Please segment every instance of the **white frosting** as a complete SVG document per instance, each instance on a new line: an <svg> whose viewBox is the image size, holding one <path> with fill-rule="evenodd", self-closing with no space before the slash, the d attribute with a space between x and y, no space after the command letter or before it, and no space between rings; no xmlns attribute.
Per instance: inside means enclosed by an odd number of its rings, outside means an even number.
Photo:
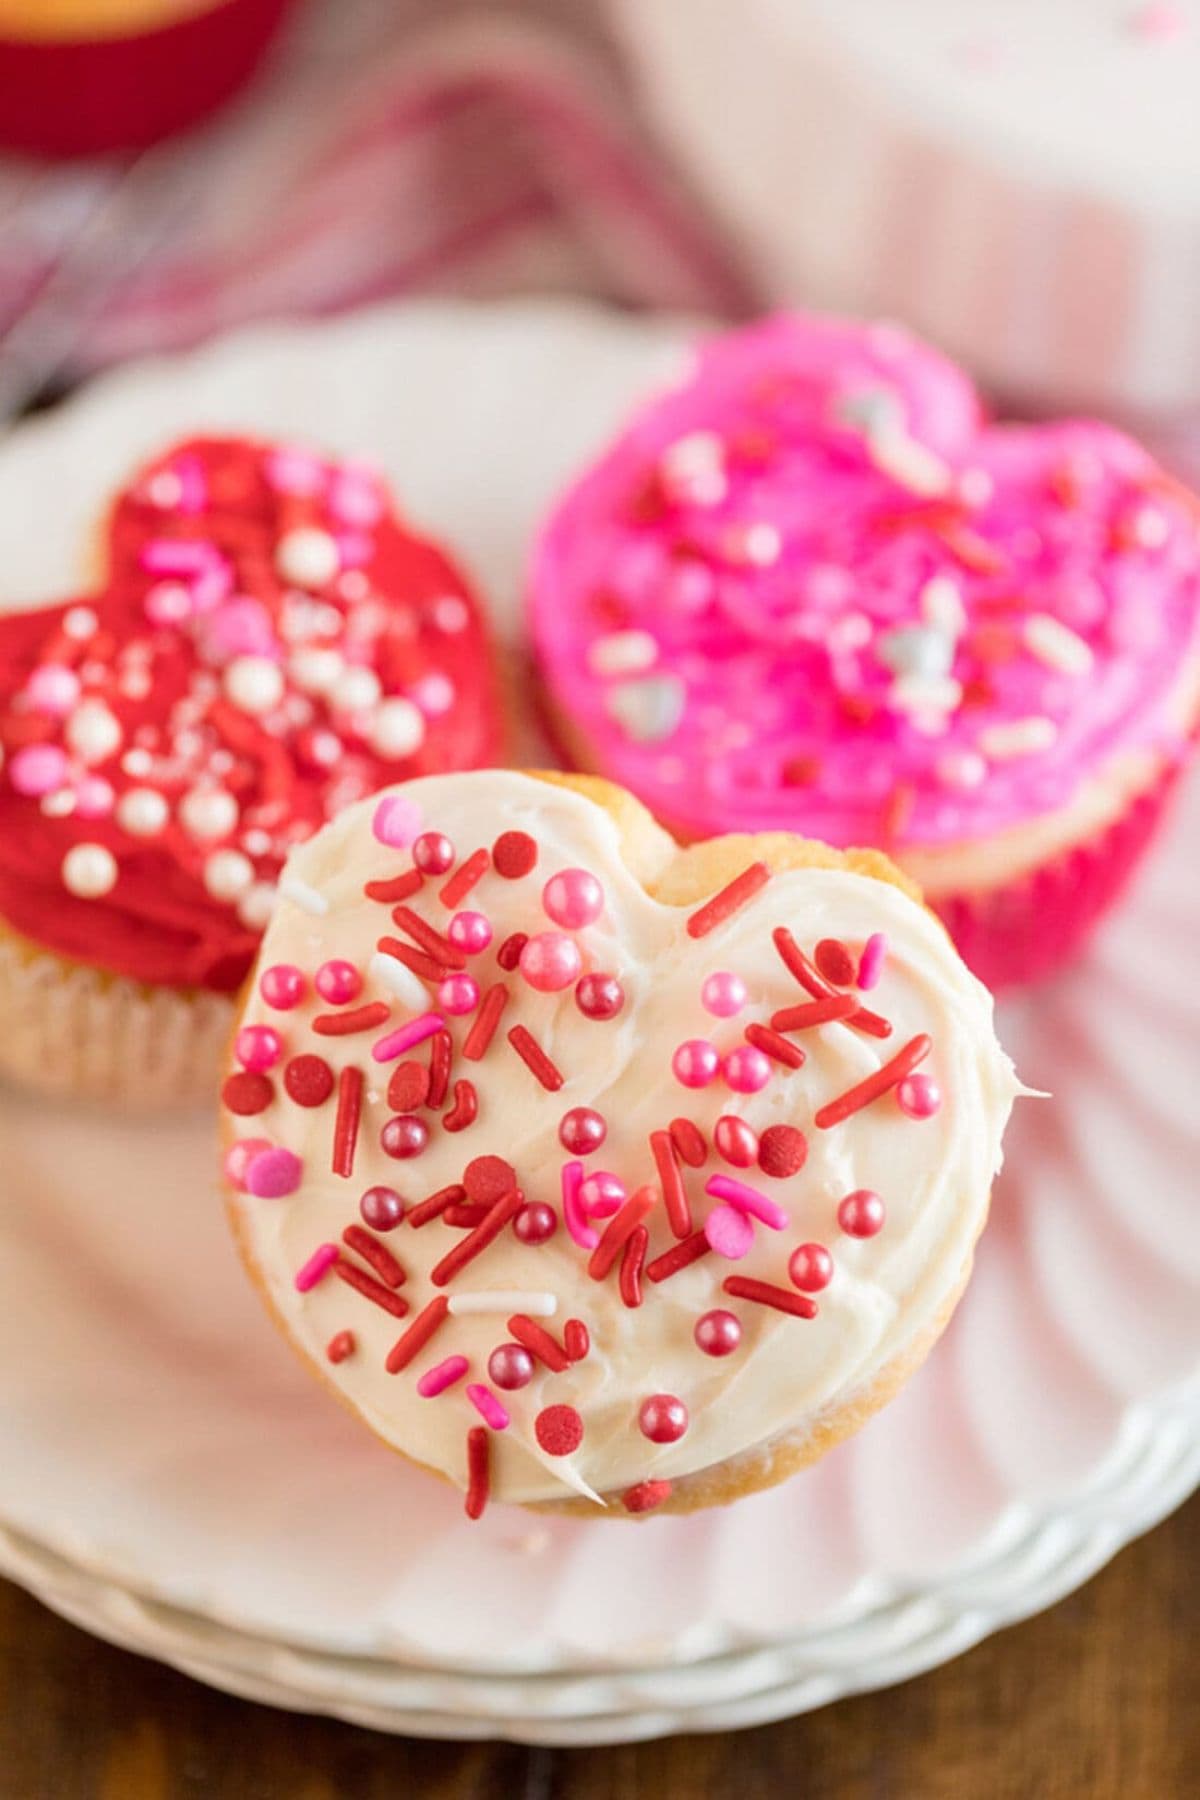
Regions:
<svg viewBox="0 0 1200 1800"><path fill-rule="evenodd" d="M363 883L409 867L407 852L385 850L371 835L375 799L349 809L293 854L258 964L297 963L310 978L310 998L292 1013L271 1012L253 986L245 1017L282 1031L287 1055L316 1050L337 1069L351 1061L366 1071L367 1089L353 1179L329 1172L335 1101L310 1111L290 1103L275 1070L277 1098L262 1115L233 1121L235 1136L269 1138L303 1158L303 1185L286 1200L236 1198L248 1249L290 1334L388 1443L465 1485L465 1431L481 1422L460 1384L433 1400L417 1395L417 1377L451 1353L470 1357L470 1381L486 1382L489 1350L509 1337L503 1315L453 1316L404 1372L387 1374L385 1355L433 1292L428 1271L462 1233L439 1222L390 1231L383 1240L407 1270L408 1319L399 1322L331 1276L301 1296L293 1277L319 1244L338 1241L369 1185L393 1186L412 1204L458 1179L468 1159L491 1152L512 1162L527 1198L559 1205L562 1113L589 1104L607 1119L608 1139L585 1166L617 1172L631 1189L656 1179L647 1135L683 1114L710 1132L721 1113L740 1113L756 1130L791 1122L808 1134L809 1158L798 1176L774 1181L756 1169L727 1171L770 1194L792 1217L785 1232L757 1228L752 1252L735 1265L712 1253L660 1285L644 1283L644 1305L626 1309L614 1274L597 1284L563 1224L546 1245L524 1246L507 1230L450 1284L449 1293L509 1288L557 1295L552 1331L577 1316L590 1328L591 1353L559 1375L540 1368L527 1388L501 1396L513 1423L493 1441L492 1493L505 1501L541 1501L573 1491L614 1494L643 1479L680 1477L801 1428L863 1387L935 1319L961 1279L984 1214L1017 1081L993 1034L990 996L964 968L939 925L895 887L850 872L810 869L775 873L761 893L700 941L684 928L699 903L666 905L649 894L677 853L669 837L649 826L623 845L612 817L581 795L514 772L431 776L403 789L464 857L506 829L526 829L541 847L534 874L514 882L489 871L464 903L492 920L493 946L470 965L484 986L497 977L495 950L510 932L554 929L541 910L542 885L559 868L585 867L605 885L604 914L577 935L586 967L617 974L627 999L615 1021L583 1018L571 994L535 994L518 974L503 976L513 995L486 1057L466 1063L458 1053L471 1018L448 1021L457 1047L453 1077L469 1076L479 1090L479 1119L467 1131L447 1135L430 1112L431 1140L418 1159L393 1161L379 1147L389 1069L371 1061L370 1044L411 1015L370 969L377 938L393 930L388 907L364 898ZM770 933L784 923L807 950L828 935L856 946L883 930L891 947L882 981L864 1000L895 1025L883 1043L836 1023L803 1033L804 1068L778 1072L758 1095L737 1096L720 1081L696 1093L680 1087L669 1069L673 1047L688 1037L708 1037L724 1050L742 1041L745 1024L806 998L779 960ZM890 1094L831 1130L816 1130L811 1115L924 1030L934 1039L926 1069L942 1086L943 1106L930 1120L910 1120ZM837 1270L811 1322L723 1295L720 1283L734 1272L786 1286L790 1250L813 1239L830 1248ZM308 1022L325 1007L311 994L311 973L328 957L348 957L368 973L362 1000L391 1000L389 1023L365 1036L314 1037ZM543 1455L532 1431L538 1411L560 1401L577 1406L585 1425L583 1444L570 1459ZM650 1444L636 1424L640 1401L659 1391L682 1397L691 1415L688 1433L673 1445ZM841 1197L866 1186L885 1198L887 1223L873 1240L844 1237L834 1218ZM714 1306L731 1309L744 1325L740 1349L722 1359L704 1355L692 1338L697 1317ZM705 975L731 969L746 981L750 1001L735 1019L712 1019L699 1000ZM559 1093L545 1092L504 1036L515 1022L524 1022L566 1077ZM725 1166L713 1151L704 1169L683 1171L697 1226L712 1206L703 1183ZM449 921L434 879L412 903L438 930ZM356 1353L336 1366L324 1359L327 1341L347 1326L356 1334ZM650 1218L652 1258L674 1243L660 1203ZM328 898L321 916L287 899L294 881Z"/></svg>

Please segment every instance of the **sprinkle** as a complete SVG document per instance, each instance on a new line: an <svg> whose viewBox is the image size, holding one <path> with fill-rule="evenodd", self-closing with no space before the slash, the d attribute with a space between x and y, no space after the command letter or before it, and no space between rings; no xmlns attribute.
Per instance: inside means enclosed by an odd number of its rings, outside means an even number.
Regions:
<svg viewBox="0 0 1200 1800"><path fill-rule="evenodd" d="M980 750L992 761L1003 761L1049 749L1056 742L1058 734L1057 727L1051 719L1042 715L1034 715L1029 717L989 726L980 733L978 743Z"/></svg>
<svg viewBox="0 0 1200 1800"><path fill-rule="evenodd" d="M697 1168L702 1166L707 1158L708 1148L703 1134L693 1121L680 1117L670 1121L670 1136L677 1156L690 1167Z"/></svg>
<svg viewBox="0 0 1200 1800"><path fill-rule="evenodd" d="M728 1260L739 1260L747 1254L754 1241L754 1228L751 1216L724 1202L711 1210L704 1224L703 1233L711 1249Z"/></svg>
<svg viewBox="0 0 1200 1800"><path fill-rule="evenodd" d="M610 1271L629 1236L640 1225L657 1201L658 1193L654 1187L648 1185L635 1190L608 1223L598 1245L589 1259L587 1272L593 1280L603 1280Z"/></svg>
<svg viewBox="0 0 1200 1800"><path fill-rule="evenodd" d="M554 1092L562 1087L564 1079L560 1071L524 1025L519 1024L508 1031L508 1040L516 1052L546 1090Z"/></svg>
<svg viewBox="0 0 1200 1800"><path fill-rule="evenodd" d="M853 983L855 976L855 964L845 944L840 939L826 938L817 943L814 953L814 962L818 971L827 982L839 987L847 987Z"/></svg>
<svg viewBox="0 0 1200 1800"><path fill-rule="evenodd" d="M633 1309L641 1306L643 1298L641 1282L649 1238L648 1228L643 1224L635 1227L625 1243L619 1275L619 1289L622 1300L626 1307Z"/></svg>
<svg viewBox="0 0 1200 1800"><path fill-rule="evenodd" d="M512 1338L520 1344L554 1373L562 1373L569 1365L569 1359L564 1349L550 1332L523 1313L516 1313L507 1320L507 1328Z"/></svg>
<svg viewBox="0 0 1200 1800"><path fill-rule="evenodd" d="M242 1069L228 1077L222 1086L221 1095L222 1102L229 1111L239 1116L253 1116L264 1111L274 1098L274 1085L265 1073Z"/></svg>
<svg viewBox="0 0 1200 1800"><path fill-rule="evenodd" d="M408 848L421 831L422 821L420 809L412 802L397 795L389 795L379 800L372 818L372 833L377 842L389 848Z"/></svg>
<svg viewBox="0 0 1200 1800"><path fill-rule="evenodd" d="M788 1125L773 1125L766 1129L759 1140L758 1163L762 1172L772 1178L781 1179L794 1175L804 1166L808 1152L807 1139L798 1128Z"/></svg>
<svg viewBox="0 0 1200 1800"><path fill-rule="evenodd" d="M580 1190L583 1178L583 1163L577 1159L563 1163L561 1174L561 1184L563 1216L567 1229L574 1242L582 1248L592 1250L600 1243L599 1235L588 1223L580 1197Z"/></svg>
<svg viewBox="0 0 1200 1800"><path fill-rule="evenodd" d="M346 1328L335 1334L329 1341L326 1347L326 1357L332 1364L339 1364L353 1354L356 1347L356 1339L354 1333Z"/></svg>
<svg viewBox="0 0 1200 1800"><path fill-rule="evenodd" d="M478 1097L474 1086L469 1080L459 1079L454 1082L454 1102L452 1108L444 1115L443 1126L446 1131L454 1133L468 1128L478 1116Z"/></svg>
<svg viewBox="0 0 1200 1800"><path fill-rule="evenodd" d="M515 1188L494 1203L481 1223L459 1242L438 1262L430 1273L430 1280L436 1287L443 1287L492 1243L525 1202L520 1190Z"/></svg>
<svg viewBox="0 0 1200 1800"><path fill-rule="evenodd" d="M363 1100L363 1076L360 1068L350 1065L342 1069L338 1082L338 1096L333 1138L332 1169L334 1174L347 1178L352 1175Z"/></svg>
<svg viewBox="0 0 1200 1800"><path fill-rule="evenodd" d="M575 1408L565 1404L557 1404L544 1408L537 1416L534 1423L535 1435L540 1446L546 1454L557 1456L571 1455L578 1448L584 1436L583 1421Z"/></svg>
<svg viewBox="0 0 1200 1800"><path fill-rule="evenodd" d="M661 1186L669 1224L677 1239L683 1239L691 1233L693 1226L691 1212L671 1134L667 1131L657 1130L650 1133L649 1141Z"/></svg>
<svg viewBox="0 0 1200 1800"><path fill-rule="evenodd" d="M449 1085L453 1049L452 1040L448 1031L442 1030L433 1036L429 1056L429 1080L426 1104L431 1110L440 1110L445 1100Z"/></svg>
<svg viewBox="0 0 1200 1800"><path fill-rule="evenodd" d="M772 940L782 961L801 986L815 999L827 999L831 997L831 989L796 943L790 931L785 927L778 927L772 931ZM860 1008L846 1019L846 1023L873 1036L883 1038L891 1035L892 1029L891 1023L865 1008Z"/></svg>
<svg viewBox="0 0 1200 1800"><path fill-rule="evenodd" d="M258 1151L247 1162L243 1178L244 1190L256 1197L271 1199L283 1198L295 1192L300 1184L303 1171L302 1161L296 1154L286 1148L272 1146Z"/></svg>
<svg viewBox="0 0 1200 1800"><path fill-rule="evenodd" d="M448 1301L446 1295L440 1294L431 1299L389 1351L385 1363L388 1374L396 1374L406 1367L420 1352L445 1320L448 1312Z"/></svg>
<svg viewBox="0 0 1200 1800"><path fill-rule="evenodd" d="M503 941L497 951L497 964L507 972L514 972L519 965L521 954L528 940L528 934L523 932L515 932Z"/></svg>
<svg viewBox="0 0 1200 1800"><path fill-rule="evenodd" d="M863 990L870 990L876 986L882 973L888 947L886 935L882 933L874 933L867 939L860 958L857 976L857 986Z"/></svg>
<svg viewBox="0 0 1200 1800"><path fill-rule="evenodd" d="M439 898L444 906L451 910L456 908L487 871L491 862L490 852L482 846L472 853L459 867L439 891Z"/></svg>
<svg viewBox="0 0 1200 1800"><path fill-rule="evenodd" d="M471 1428L467 1434L467 1450L468 1484L463 1507L468 1518L476 1522L484 1513L490 1495L490 1437L487 1429L482 1426Z"/></svg>
<svg viewBox="0 0 1200 1800"><path fill-rule="evenodd" d="M405 905L398 905L392 909L393 920L399 929L406 931L411 938L435 960L451 970L461 970L466 967L467 955L446 936L438 932L409 907Z"/></svg>
<svg viewBox="0 0 1200 1800"><path fill-rule="evenodd" d="M687 919L687 934L694 939L702 938L728 919L766 885L770 878L770 869L764 862L755 862Z"/></svg>
<svg viewBox="0 0 1200 1800"><path fill-rule="evenodd" d="M532 872L538 861L538 847L534 839L527 833L517 830L511 830L503 833L497 838L492 848L492 862L497 874L506 879L513 880L522 878Z"/></svg>
<svg viewBox="0 0 1200 1800"><path fill-rule="evenodd" d="M895 1086L927 1056L932 1046L930 1036L922 1033L911 1039L903 1048L871 1075L817 1111L813 1121L819 1129L826 1129L843 1121Z"/></svg>
<svg viewBox="0 0 1200 1800"><path fill-rule="evenodd" d="M572 1318L566 1321L563 1332L563 1343L566 1354L571 1362L583 1360L588 1355L590 1348L590 1337L586 1324L580 1319Z"/></svg>
<svg viewBox="0 0 1200 1800"><path fill-rule="evenodd" d="M724 1174L715 1174L707 1181L705 1191L713 1197L727 1202L738 1210L749 1215L774 1230L784 1230L790 1222L789 1214L776 1202L760 1191Z"/></svg>
<svg viewBox="0 0 1200 1800"><path fill-rule="evenodd" d="M392 1073L387 1087L387 1103L393 1113L411 1113L424 1106L427 1101L430 1083L429 1070L422 1064L414 1060L406 1060L398 1063Z"/></svg>
<svg viewBox="0 0 1200 1800"><path fill-rule="evenodd" d="M427 1012L401 1026L376 1042L372 1048L372 1057L378 1064L394 1060L444 1028L444 1021L439 1013Z"/></svg>
<svg viewBox="0 0 1200 1800"><path fill-rule="evenodd" d="M471 1229L482 1222L487 1214L488 1208L486 1204L469 1202L448 1206L441 1216L445 1224L456 1229Z"/></svg>
<svg viewBox="0 0 1200 1800"><path fill-rule="evenodd" d="M591 672L599 677L639 674L652 667L657 659L658 645L650 633L640 628L608 633L593 640L588 647L587 660Z"/></svg>
<svg viewBox="0 0 1200 1800"><path fill-rule="evenodd" d="M747 1042L767 1056L791 1069L799 1069L806 1060L806 1052L800 1047L791 1043L777 1032L757 1023L752 1023L746 1027L744 1034Z"/></svg>
<svg viewBox="0 0 1200 1800"><path fill-rule="evenodd" d="M712 1247L703 1231L698 1231L674 1245L646 1266L645 1273L648 1279L656 1284L669 1278L708 1253Z"/></svg>
<svg viewBox="0 0 1200 1800"><path fill-rule="evenodd" d="M469 1358L457 1353L435 1365L419 1378L416 1384L416 1392L423 1398L435 1398L462 1379L469 1369Z"/></svg>
<svg viewBox="0 0 1200 1800"><path fill-rule="evenodd" d="M319 1246L297 1272L294 1278L294 1285L297 1292L305 1293L311 1290L339 1260L339 1251L336 1244L326 1243Z"/></svg>
<svg viewBox="0 0 1200 1800"><path fill-rule="evenodd" d="M439 1190L412 1209L407 1214L407 1221L410 1227L418 1229L442 1214L448 1207L461 1203L466 1197L465 1189L459 1184L452 1184Z"/></svg>
<svg viewBox="0 0 1200 1800"><path fill-rule="evenodd" d="M391 1010L388 1004L382 1001L373 1001L356 1008L347 1009L339 1012L319 1015L312 1021L312 1028L318 1035L329 1036L352 1035L372 1029L386 1021Z"/></svg>
<svg viewBox="0 0 1200 1800"><path fill-rule="evenodd" d="M606 698L607 709L628 737L637 742L652 743L668 739L678 727L687 702L687 688L677 675L670 675L636 677L624 680L609 689Z"/></svg>
<svg viewBox="0 0 1200 1800"><path fill-rule="evenodd" d="M334 1272L341 1280L393 1316L399 1318L404 1317L409 1309L407 1301L387 1286L356 1266L340 1260L334 1265Z"/></svg>
<svg viewBox="0 0 1200 1800"><path fill-rule="evenodd" d="M393 936L383 936L377 942L377 955L392 959L425 983L440 984L454 972L425 952Z"/></svg>
<svg viewBox="0 0 1200 1800"><path fill-rule="evenodd" d="M534 1317L551 1317L557 1311L558 1299L553 1293L541 1291L503 1290L488 1290L452 1296L449 1303L451 1316L465 1316L516 1311Z"/></svg>
<svg viewBox="0 0 1200 1800"><path fill-rule="evenodd" d="M803 1294L793 1292L771 1284L744 1277L730 1276L723 1283L723 1290L732 1297L752 1301L801 1318L811 1319L817 1316L818 1308L815 1302Z"/></svg>
<svg viewBox="0 0 1200 1800"><path fill-rule="evenodd" d="M329 910L329 900L317 890L293 874L285 872L278 881L278 891L284 897L290 900L311 916L324 916Z"/></svg>
<svg viewBox="0 0 1200 1800"><path fill-rule="evenodd" d="M412 868L393 878L372 880L365 884L364 893L367 898L384 903L402 902L411 898L424 887L424 878L419 870Z"/></svg>
<svg viewBox="0 0 1200 1800"><path fill-rule="evenodd" d="M372 1266L377 1274L389 1287L396 1288L402 1285L406 1278L406 1273L387 1247L359 1224L352 1224L343 1230L343 1242Z"/></svg>
<svg viewBox="0 0 1200 1800"><path fill-rule="evenodd" d="M305 1053L288 1060L283 1072L283 1084L288 1095L296 1104L306 1107L319 1107L329 1098L334 1086L334 1076L329 1064L317 1054Z"/></svg>
<svg viewBox="0 0 1200 1800"><path fill-rule="evenodd" d="M1062 673L1083 675L1093 667L1094 656L1089 644L1073 630L1049 613L1031 614L1024 623L1023 638L1027 647L1036 658L1047 666Z"/></svg>
<svg viewBox="0 0 1200 1800"><path fill-rule="evenodd" d="M622 1502L627 1512L636 1515L654 1510L670 1498L672 1491L672 1482L664 1479L650 1479L634 1485L627 1489L622 1496Z"/></svg>
<svg viewBox="0 0 1200 1800"><path fill-rule="evenodd" d="M469 1200L490 1206L518 1184L515 1168L504 1158L491 1154L474 1157L467 1165L461 1177Z"/></svg>
<svg viewBox="0 0 1200 1800"><path fill-rule="evenodd" d="M814 1001L779 1010L771 1017L771 1028L779 1032L802 1030L833 1022L846 1021L858 1010L857 1002L852 995L832 995L826 999Z"/></svg>
<svg viewBox="0 0 1200 1800"><path fill-rule="evenodd" d="M491 1430L500 1431L507 1429L510 1423L510 1416L507 1410L495 1395L484 1384L472 1383L465 1390L466 1396Z"/></svg>
<svg viewBox="0 0 1200 1800"><path fill-rule="evenodd" d="M478 1011L463 1045L462 1054L469 1060L481 1060L489 1047L502 1014L509 999L509 991L505 983L496 983L485 992Z"/></svg>

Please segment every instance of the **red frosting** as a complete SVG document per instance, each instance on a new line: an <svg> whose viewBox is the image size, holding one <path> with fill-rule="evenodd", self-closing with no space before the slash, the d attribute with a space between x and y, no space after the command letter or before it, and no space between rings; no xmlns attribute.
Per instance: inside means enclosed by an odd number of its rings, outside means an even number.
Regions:
<svg viewBox="0 0 1200 1800"><path fill-rule="evenodd" d="M478 607L463 578L440 550L398 524L379 476L360 464L329 462L306 451L237 439L198 439L175 446L140 472L117 499L108 528L108 583L84 598L0 619L0 914L19 931L60 954L151 984L233 991L248 972L286 852L348 802L407 777L486 764L497 757L500 725L492 668Z"/></svg>

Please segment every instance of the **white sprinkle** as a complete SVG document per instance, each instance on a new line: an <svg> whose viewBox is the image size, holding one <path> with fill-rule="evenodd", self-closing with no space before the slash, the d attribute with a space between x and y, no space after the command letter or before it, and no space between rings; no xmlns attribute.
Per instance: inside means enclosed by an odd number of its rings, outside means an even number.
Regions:
<svg viewBox="0 0 1200 1800"><path fill-rule="evenodd" d="M285 872L278 883L278 892L312 916L323 916L329 912L329 903L326 897L296 876Z"/></svg>
<svg viewBox="0 0 1200 1800"><path fill-rule="evenodd" d="M927 581L921 592L920 601L922 616L925 622L950 637L957 638L966 629L967 617L959 588L951 578L940 574Z"/></svg>
<svg viewBox="0 0 1200 1800"><path fill-rule="evenodd" d="M69 746L87 764L99 763L111 756L121 744L123 737L121 725L112 712L100 700L88 699L77 706L67 720L64 735Z"/></svg>
<svg viewBox="0 0 1200 1800"><path fill-rule="evenodd" d="M609 690L607 697L608 710L629 737L639 742L655 742L671 737L681 720L687 699L686 687L676 675L642 677L624 682Z"/></svg>
<svg viewBox="0 0 1200 1800"><path fill-rule="evenodd" d="M321 694L330 692L344 672L345 664L342 655L335 649L317 646L307 646L297 650L289 660L289 673L294 684L306 693Z"/></svg>
<svg viewBox="0 0 1200 1800"><path fill-rule="evenodd" d="M265 657L244 655L236 658L229 664L225 672L223 685L228 698L238 709L255 716L269 712L279 703L284 691L284 677L277 664Z"/></svg>
<svg viewBox="0 0 1200 1800"><path fill-rule="evenodd" d="M222 849L211 854L204 863L203 878L206 890L215 900L231 903L241 898L251 886L254 878L254 866L241 852L230 849Z"/></svg>
<svg viewBox="0 0 1200 1800"><path fill-rule="evenodd" d="M987 765L983 757L971 750L948 751L937 760L936 773L940 782L948 788L972 789L981 785L986 778Z"/></svg>
<svg viewBox="0 0 1200 1800"><path fill-rule="evenodd" d="M269 882L255 882L239 899L237 907L239 920L249 929L257 931L264 930L269 923L274 910L276 895L276 886Z"/></svg>
<svg viewBox="0 0 1200 1800"><path fill-rule="evenodd" d="M1159 548L1166 543L1169 536L1169 523L1166 516L1160 509L1150 506L1141 506L1132 521L1133 536L1140 547L1147 548Z"/></svg>
<svg viewBox="0 0 1200 1800"><path fill-rule="evenodd" d="M116 816L118 824L131 835L151 838L161 832L167 823L169 809L167 799L155 789L139 787L130 789L117 801Z"/></svg>
<svg viewBox="0 0 1200 1800"><path fill-rule="evenodd" d="M551 1317L556 1313L558 1303L557 1296L548 1291L494 1290L471 1293L457 1293L449 1299L449 1312L455 1316L467 1316L481 1314L522 1312L535 1317Z"/></svg>
<svg viewBox="0 0 1200 1800"><path fill-rule="evenodd" d="M909 491L922 496L937 496L945 493L952 484L952 475L947 465L925 446L905 432L870 433L866 441L875 466Z"/></svg>
<svg viewBox="0 0 1200 1800"><path fill-rule="evenodd" d="M63 859L61 870L64 885L71 894L85 899L102 897L114 887L118 874L118 865L111 852L104 846L94 843L81 843L72 847Z"/></svg>
<svg viewBox="0 0 1200 1800"><path fill-rule="evenodd" d="M409 1007L421 1012L428 1009L430 995L428 990L413 970L393 957L378 951L372 954L368 964L368 973L377 984L387 989Z"/></svg>
<svg viewBox="0 0 1200 1800"><path fill-rule="evenodd" d="M331 703L336 711L342 714L364 712L376 706L381 698L382 685L374 670L364 666L355 666L345 670L331 689Z"/></svg>
<svg viewBox="0 0 1200 1800"><path fill-rule="evenodd" d="M62 630L70 637L78 641L84 640L93 635L98 627L98 616L92 609L85 606L77 606L69 609L62 619Z"/></svg>
<svg viewBox="0 0 1200 1800"><path fill-rule="evenodd" d="M420 710L412 701L401 696L394 696L382 701L372 722L369 735L372 748L378 756L385 760L399 760L415 753L425 739L425 720Z"/></svg>
<svg viewBox="0 0 1200 1800"><path fill-rule="evenodd" d="M952 676L936 676L920 674L909 674L895 680L889 694L891 702L904 711L930 711L941 714L952 712L960 705L962 698L962 685Z"/></svg>
<svg viewBox="0 0 1200 1800"><path fill-rule="evenodd" d="M189 791L180 802L179 809L180 820L187 834L195 840L205 842L222 838L232 832L238 821L238 806L233 794L223 788L196 788Z"/></svg>
<svg viewBox="0 0 1200 1800"><path fill-rule="evenodd" d="M978 741L979 749L993 761L1002 761L1048 749L1056 742L1058 731L1053 721L1041 714L987 727L980 735Z"/></svg>
<svg viewBox="0 0 1200 1800"><path fill-rule="evenodd" d="M649 632L637 629L606 634L594 640L588 648L587 658L590 671L597 676L612 676L642 673L653 666L658 656L658 644Z"/></svg>
<svg viewBox="0 0 1200 1800"><path fill-rule="evenodd" d="M64 787L44 795L39 803L39 809L45 817L68 817L75 811L77 802L76 795L72 789Z"/></svg>
<svg viewBox="0 0 1200 1800"><path fill-rule="evenodd" d="M1047 666L1060 672L1071 674L1085 674L1093 667L1094 656L1090 645L1072 629L1050 614L1032 614L1025 623L1023 634L1025 645L1035 657Z"/></svg>
<svg viewBox="0 0 1200 1800"><path fill-rule="evenodd" d="M329 533L315 527L299 527L288 532L281 538L276 548L276 567L283 579L305 589L313 590L326 586L339 572L341 561L337 543Z"/></svg>

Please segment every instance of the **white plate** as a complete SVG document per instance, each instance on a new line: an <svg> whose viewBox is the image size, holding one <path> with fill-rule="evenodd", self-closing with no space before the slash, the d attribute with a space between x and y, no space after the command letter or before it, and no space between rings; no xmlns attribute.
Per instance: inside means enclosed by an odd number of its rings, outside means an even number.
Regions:
<svg viewBox="0 0 1200 1800"><path fill-rule="evenodd" d="M893 1406L806 1476L726 1511L627 1527L495 1510L471 1529L441 1488L391 1456L313 1386L274 1335L236 1265L212 1187L211 1123L188 1117L147 1127L0 1094L0 1283L0 1508L6 1565L49 1598L51 1585L13 1553L13 1531L80 1577L223 1628L208 1648L160 1642L152 1650L227 1686L249 1633L273 1644L257 1675L285 1702L360 1715L364 1658L433 1685L379 1697L380 1722L451 1716L454 1731L500 1707L495 1679L541 1675L506 1715L518 1722L564 1706L627 1737L674 1713L678 1692L645 1686L550 1693L567 1673L668 1675L705 1657L739 1658L746 1723L864 1683L906 1675L1065 1590L1180 1497L1197 1478L1196 1407L1200 1384L1200 1242L1193 1191L1200 1144L1193 1099L1200 1073L1193 1004L1200 958L1188 902L1200 828L1196 794L1136 900L1083 969L1005 1011L1000 1028L1028 1083L1055 1089L1056 1102L1021 1106L975 1280L946 1340ZM199 423L298 435L379 458L414 514L456 542L511 623L525 537L549 489L682 354L679 330L617 321L574 306L395 310L331 326L256 334L191 358L114 376L0 448L0 569L7 599L54 594L77 572L94 514L134 458ZM872 1629L900 1631L896 1654L872 1661ZM110 1614L75 1595L77 1615L112 1636ZM696 1722L730 1722L705 1688ZM938 1628L901 1642L923 1606ZM816 1654L798 1678L777 1659Z"/></svg>

